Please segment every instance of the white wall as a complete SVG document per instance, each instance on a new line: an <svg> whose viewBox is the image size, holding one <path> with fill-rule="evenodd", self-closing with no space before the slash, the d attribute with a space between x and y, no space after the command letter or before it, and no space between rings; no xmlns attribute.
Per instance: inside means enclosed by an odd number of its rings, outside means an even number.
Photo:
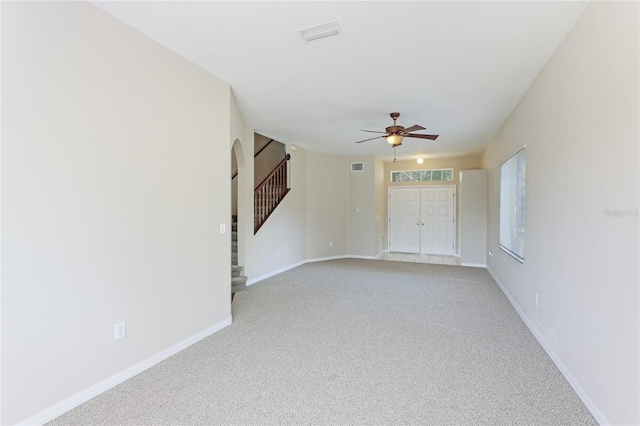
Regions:
<svg viewBox="0 0 640 426"><path fill-rule="evenodd" d="M346 157L317 153L307 150L306 173L306 259L314 259L346 255L348 243L347 216L348 189L349 165ZM332 242L332 247L328 244Z"/></svg>
<svg viewBox="0 0 640 426"><path fill-rule="evenodd" d="M387 198L388 200L387 181L385 171L385 164L380 157L375 157L374 166L374 174L375 208L373 244L375 254L377 255L385 251L388 248L386 230L387 218Z"/></svg>
<svg viewBox="0 0 640 426"><path fill-rule="evenodd" d="M306 224L305 220L306 208L306 152L301 148L296 151L289 151L291 158L289 162L290 191L255 235L250 231L246 237L246 250L245 271L250 283L261 278L300 263L306 259ZM251 200L251 209L253 212L253 200Z"/></svg>
<svg viewBox="0 0 640 426"><path fill-rule="evenodd" d="M252 157L254 164L254 188L258 186L282 161L286 155L285 145L282 143L274 140L270 143L268 142L272 139L256 133L254 136L254 145ZM254 157L261 149L263 149L258 156Z"/></svg>
<svg viewBox="0 0 640 426"><path fill-rule="evenodd" d="M384 185L376 191L376 167L379 182L384 168L383 163L373 157L359 158L349 158L299 149L290 153L291 191L265 223L255 236L251 235L246 240L247 253L245 268L250 284L308 260L339 256L373 256L379 254L379 234L384 232L382 212L384 208ZM365 171L361 173L350 173L351 161L365 161ZM374 220L376 213L381 215L379 221ZM358 208L360 212L354 213L353 208Z"/></svg>
<svg viewBox="0 0 640 426"><path fill-rule="evenodd" d="M230 320L230 275L229 234L219 235L219 223L229 223L230 201L229 86L86 2L2 3L2 234L1 238L2 287L2 425L23 420L190 337ZM114 342L114 323L125 320L128 336Z"/></svg>
<svg viewBox="0 0 640 426"><path fill-rule="evenodd" d="M486 267L487 249L486 241L487 233L487 205L488 199L487 170L466 170L459 173L460 184L457 192L459 201L458 208L459 223L458 224L460 244L458 248L461 265L466 266L477 266Z"/></svg>
<svg viewBox="0 0 640 426"><path fill-rule="evenodd" d="M292 190L265 223L255 236L246 237L246 271L250 284L312 259L341 256L359 256L372 257L380 253L380 235L384 235L384 220L386 205L386 187L384 183L384 162L374 157L350 158L299 149L291 152L290 169L292 175L291 184ZM350 173L350 163L363 161L366 165L363 172ZM354 213L353 208L358 208L360 212ZM375 219L376 213L380 219Z"/></svg>
<svg viewBox="0 0 640 426"><path fill-rule="evenodd" d="M484 162L489 171L489 201L488 246L496 255L488 260L489 268L521 314L600 422L614 424L639 424L639 331L638 216L639 69L639 2L592 2L551 58L486 152ZM525 144L527 148L525 262L521 265L498 248L499 210L499 164ZM606 210L635 210L636 217L607 217ZM539 294L539 306L534 303L534 294Z"/></svg>
<svg viewBox="0 0 640 426"><path fill-rule="evenodd" d="M348 183L349 187L348 204L348 233L349 237L348 250L348 255L371 257L378 254L376 247L373 243L376 237L375 217L376 211L375 194L375 168L376 160L374 156L368 156L364 157L349 157L349 171L351 163L359 162L363 163L363 170L358 172L349 172L349 176Z"/></svg>

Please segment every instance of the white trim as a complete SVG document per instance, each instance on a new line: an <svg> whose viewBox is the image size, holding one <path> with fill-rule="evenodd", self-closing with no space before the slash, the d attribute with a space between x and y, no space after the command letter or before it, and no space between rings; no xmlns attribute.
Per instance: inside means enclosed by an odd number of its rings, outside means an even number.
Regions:
<svg viewBox="0 0 640 426"><path fill-rule="evenodd" d="M311 263L332 260L351 258L362 259L374 260L378 258L384 251L376 256L343 255L318 258L305 259L305 260L289 265L279 269L257 277L251 279L247 281L246 285L249 286L261 281L289 270L307 263Z"/></svg>
<svg viewBox="0 0 640 426"><path fill-rule="evenodd" d="M350 257L351 256L345 255L340 255L338 256L334 256L318 258L306 259L304 263L312 263L324 261L342 259Z"/></svg>
<svg viewBox="0 0 640 426"><path fill-rule="evenodd" d="M459 257L459 250L457 238L458 238L457 233L458 224L457 219L457 194L458 188L456 184L447 184L445 185L397 185L388 187L387 196L387 248L384 252L389 252L389 240L391 239L390 232L390 216L391 202L390 204L391 196L391 189L432 188L453 188L453 217L454 221L453 226L453 257ZM420 253L421 248L418 254L428 254L426 253ZM445 256L452 256L447 254Z"/></svg>
<svg viewBox="0 0 640 426"><path fill-rule="evenodd" d="M343 257L346 258L362 259L371 260L375 260L376 258L376 256L371 256L353 255L347 255Z"/></svg>
<svg viewBox="0 0 640 426"><path fill-rule="evenodd" d="M543 333L529 319L525 313L497 277L491 269L487 266L487 270L510 302L523 321L546 352L582 401L600 425L610 425L611 423L605 417L578 382L563 363L546 340Z"/></svg>
<svg viewBox="0 0 640 426"><path fill-rule="evenodd" d="M486 264L468 263L464 262L460 264L462 266L471 267L486 268L487 266Z"/></svg>
<svg viewBox="0 0 640 426"><path fill-rule="evenodd" d="M95 397L137 375L161 362L192 345L226 327L232 323L232 316L174 345L120 372L73 395L33 416L18 423L18 425L41 425L51 421Z"/></svg>
<svg viewBox="0 0 640 426"><path fill-rule="evenodd" d="M246 285L249 286L263 280L279 274L286 271L296 267L302 265L308 261L304 260L299 262L289 265L279 269L257 277L251 279L246 282Z"/></svg>
<svg viewBox="0 0 640 426"><path fill-rule="evenodd" d="M500 249L507 254L513 258L521 264L524 264L524 259L520 257L504 246L500 244L499 245L499 249Z"/></svg>
<svg viewBox="0 0 640 426"><path fill-rule="evenodd" d="M499 219L498 234L499 232L499 248L511 256L517 261L523 264L525 259L526 244L526 149L524 146L499 165L499 201L498 205ZM518 157L522 152L524 157L524 172L518 173L517 165L519 161ZM512 205L516 206L518 211L522 208L521 214L516 213L517 218L512 217ZM509 188L515 188L515 199L511 200L510 196L505 197L505 194L510 194ZM518 236L522 237L523 246L519 247L517 242L513 241L512 236L519 240ZM516 179L504 178L515 169ZM517 225L518 220L524 221L522 232L517 231L520 229ZM523 190L518 190L520 180L525 182ZM517 202L520 198L522 203Z"/></svg>

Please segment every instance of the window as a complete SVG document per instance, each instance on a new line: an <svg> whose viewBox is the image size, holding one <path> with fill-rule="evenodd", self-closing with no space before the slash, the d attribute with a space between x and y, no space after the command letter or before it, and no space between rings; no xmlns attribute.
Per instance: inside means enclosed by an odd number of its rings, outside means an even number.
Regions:
<svg viewBox="0 0 640 426"><path fill-rule="evenodd" d="M414 182L437 181L453 181L453 169L438 169L436 170L417 170L395 171L391 172L391 182Z"/></svg>
<svg viewBox="0 0 640 426"><path fill-rule="evenodd" d="M525 147L517 152L503 163L500 167L500 200L499 247L520 262L524 263L525 233L525 190L526 156Z"/></svg>

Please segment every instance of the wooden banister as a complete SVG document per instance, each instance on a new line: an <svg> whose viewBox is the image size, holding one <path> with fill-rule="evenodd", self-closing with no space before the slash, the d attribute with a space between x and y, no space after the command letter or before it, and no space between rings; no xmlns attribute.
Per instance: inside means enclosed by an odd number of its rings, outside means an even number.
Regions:
<svg viewBox="0 0 640 426"><path fill-rule="evenodd" d="M258 186L254 189L254 233L256 233L265 222L278 205L290 190L288 187L287 172L287 161L291 158L289 153Z"/></svg>
<svg viewBox="0 0 640 426"><path fill-rule="evenodd" d="M267 177L257 185L254 192L256 191L262 186L277 173L280 168L290 159L290 154L287 154L283 160L273 169Z"/></svg>

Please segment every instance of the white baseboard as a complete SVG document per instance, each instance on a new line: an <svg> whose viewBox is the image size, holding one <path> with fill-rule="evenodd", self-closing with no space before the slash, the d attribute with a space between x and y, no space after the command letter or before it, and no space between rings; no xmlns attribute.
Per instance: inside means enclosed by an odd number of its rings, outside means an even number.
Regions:
<svg viewBox="0 0 640 426"><path fill-rule="evenodd" d="M314 258L305 260L304 263L311 263L324 261L342 259L350 257L345 255L344 255L340 255L338 256L334 256L318 258Z"/></svg>
<svg viewBox="0 0 640 426"><path fill-rule="evenodd" d="M597 407L582 387L553 350L546 340L543 333L530 320L512 296L490 268L486 267L488 271L526 325L544 349L576 393L600 425L609 425L611 424Z"/></svg>
<svg viewBox="0 0 640 426"><path fill-rule="evenodd" d="M348 255L343 255L327 257L319 258L308 259L303 262L304 263L309 263L323 261L342 259L365 259L370 260L378 258L378 257L384 253L384 251L375 256Z"/></svg>
<svg viewBox="0 0 640 426"><path fill-rule="evenodd" d="M375 260L376 258L376 256L370 256L352 255L347 255L343 257L345 258L362 259L371 260Z"/></svg>
<svg viewBox="0 0 640 426"><path fill-rule="evenodd" d="M482 264L470 263L465 262L461 263L461 266L475 267L482 268L486 268L487 266L486 264Z"/></svg>
<svg viewBox="0 0 640 426"><path fill-rule="evenodd" d="M352 258L361 259L367 259L374 260L384 252L382 252L376 256L343 255L317 258L306 259L302 261L289 265L279 269L248 280L247 281L246 285L249 286L261 281L307 263L311 263L332 260Z"/></svg>
<svg viewBox="0 0 640 426"><path fill-rule="evenodd" d="M247 280L246 285L249 286L263 280L279 274L283 272L287 271L303 264L307 263L307 259L302 261L298 262L284 267L268 273L251 279Z"/></svg>
<svg viewBox="0 0 640 426"><path fill-rule="evenodd" d="M54 419L86 402L104 392L116 386L163 361L168 358L231 324L232 318L230 317L222 321L146 359L80 392L75 394L35 415L18 423L20 425L42 425Z"/></svg>

